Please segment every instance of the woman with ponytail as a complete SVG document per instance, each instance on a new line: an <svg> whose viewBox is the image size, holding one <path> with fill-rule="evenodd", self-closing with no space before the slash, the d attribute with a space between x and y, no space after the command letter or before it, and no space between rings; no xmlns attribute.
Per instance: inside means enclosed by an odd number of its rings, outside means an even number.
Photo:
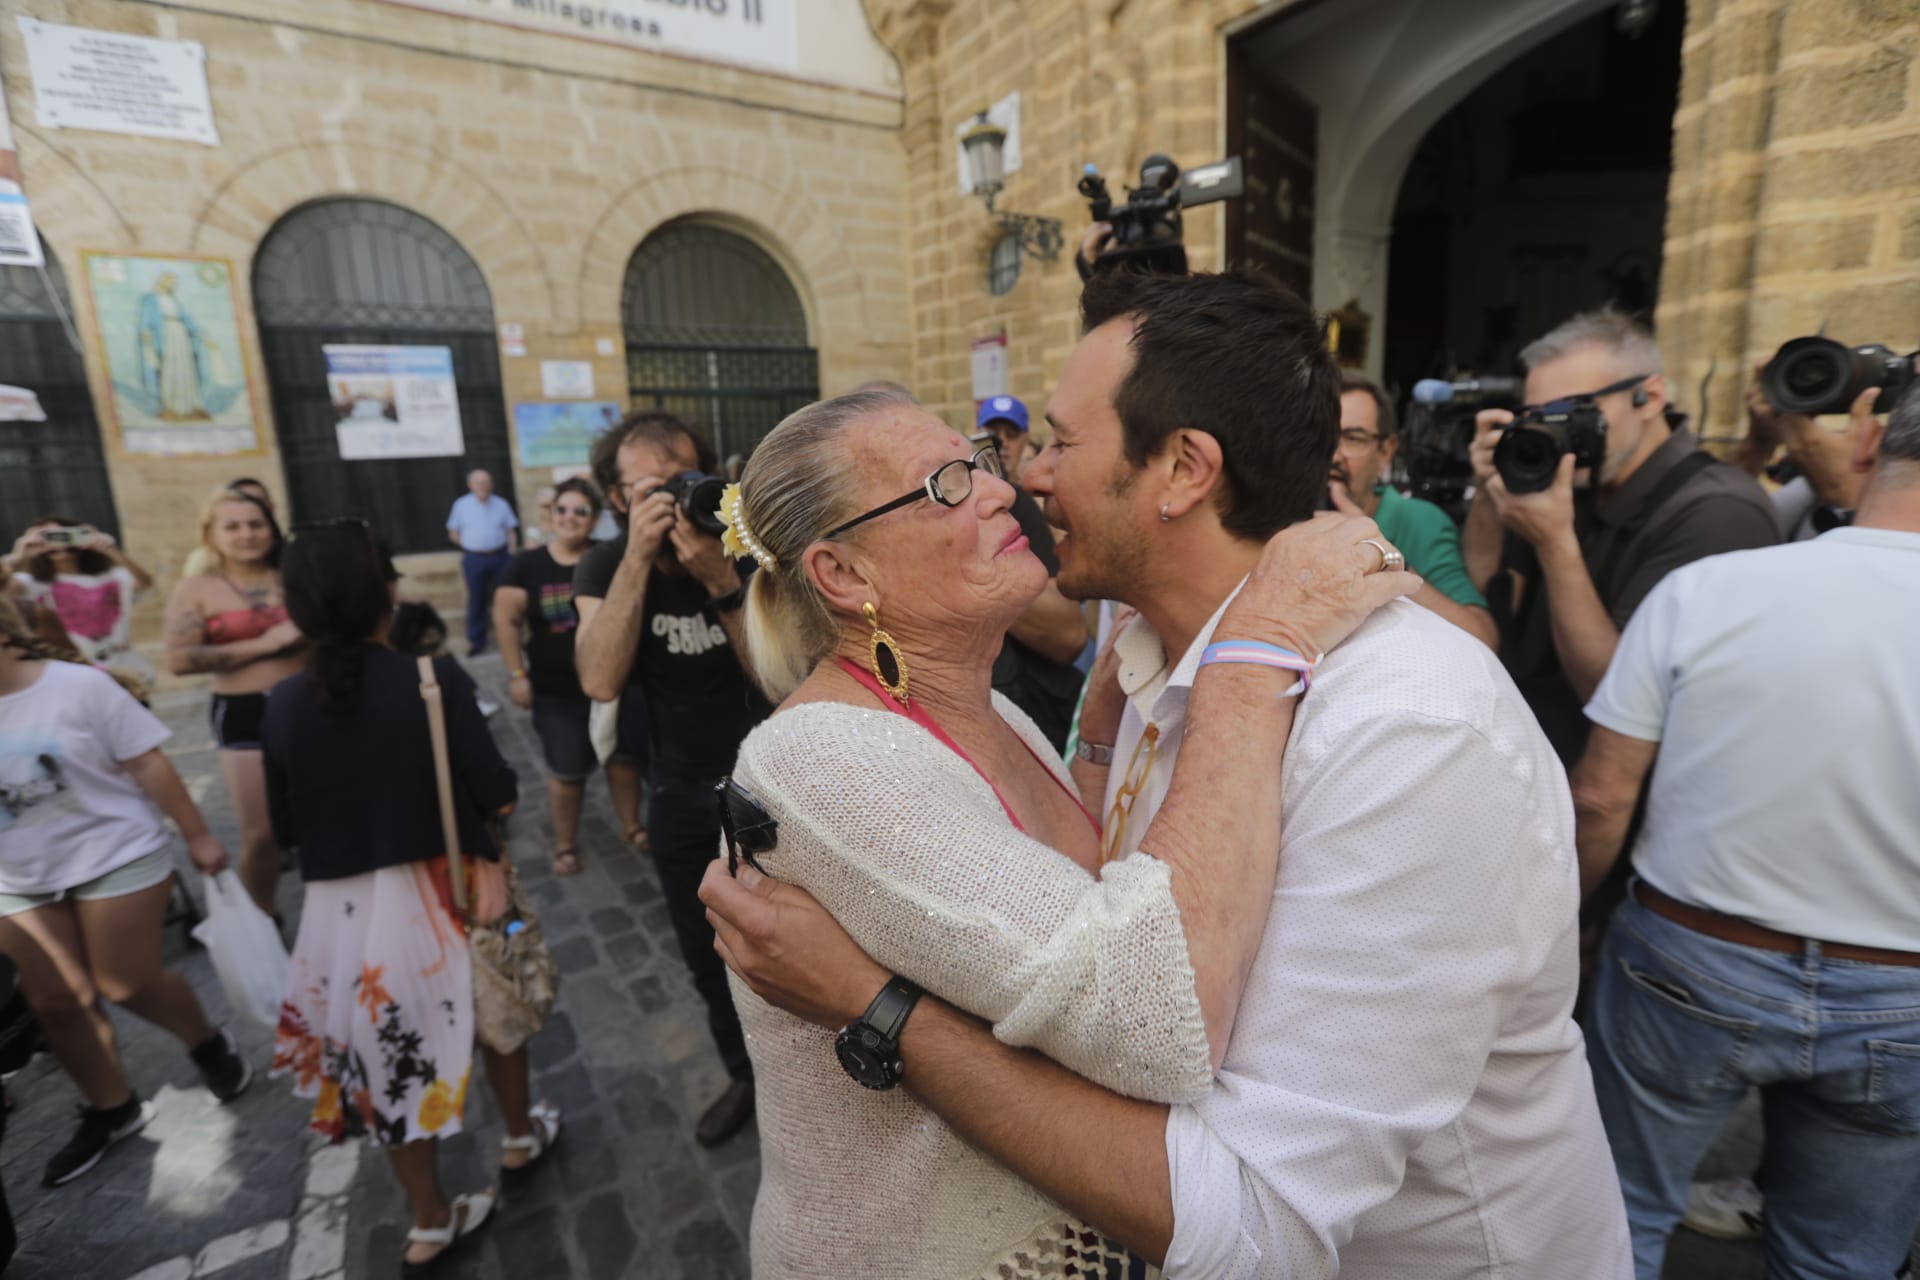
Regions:
<svg viewBox="0 0 1920 1280"><path fill-rule="evenodd" d="M201 550L206 552L200 574L183 577L174 588L167 607L166 639L168 666L174 675L207 674L213 679L210 717L222 769L241 827L238 874L260 910L277 915L275 899L282 852L273 839L266 809L260 749L260 726L266 704L266 691L301 667L299 628L288 621L279 574L282 539L270 508L257 495L224 487L211 495L201 510Z"/></svg>
<svg viewBox="0 0 1920 1280"><path fill-rule="evenodd" d="M195 866L209 875L226 867L228 858L161 749L169 731L107 673L75 660L37 636L12 599L0 595L0 951L15 962L27 1002L84 1100L79 1128L45 1167L46 1186L70 1182L94 1166L110 1146L144 1127L156 1112L131 1087L101 996L168 1031L187 1047L210 1092L223 1104L245 1091L252 1073L227 1036L212 1026L186 978L162 964L162 932L173 872L163 814L180 828Z"/></svg>
<svg viewBox="0 0 1920 1280"><path fill-rule="evenodd" d="M294 1076L295 1095L315 1099L310 1126L333 1141L366 1136L384 1148L414 1214L402 1263L404 1275L425 1274L488 1218L495 1200L491 1190L448 1199L437 1176L437 1141L459 1132L476 1043L471 970L463 922L452 907L429 722L418 663L389 648L397 576L369 526L355 520L296 528L283 557L287 610L309 643L305 670L273 688L262 728L269 811L277 839L298 851L306 895L275 1047L273 1074ZM473 683L452 657L433 659L445 717L460 848L471 858L500 859L487 822L513 808L517 784L478 711ZM480 1044L480 1057L508 1131L500 1176L510 1184L527 1176L558 1134L559 1112L544 1104L531 1106L526 1049L501 1055Z"/></svg>

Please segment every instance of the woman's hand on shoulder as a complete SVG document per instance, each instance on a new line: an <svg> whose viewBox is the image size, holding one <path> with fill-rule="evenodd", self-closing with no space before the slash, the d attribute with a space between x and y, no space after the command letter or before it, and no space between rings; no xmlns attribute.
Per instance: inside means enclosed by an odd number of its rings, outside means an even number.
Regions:
<svg viewBox="0 0 1920 1280"><path fill-rule="evenodd" d="M1266 545L1244 588L1230 605L1215 634L1222 639L1261 640L1288 648L1314 660L1349 636L1372 612L1393 600L1419 590L1424 581L1412 572L1384 570L1381 545L1388 545L1372 518L1324 511L1277 534Z"/></svg>

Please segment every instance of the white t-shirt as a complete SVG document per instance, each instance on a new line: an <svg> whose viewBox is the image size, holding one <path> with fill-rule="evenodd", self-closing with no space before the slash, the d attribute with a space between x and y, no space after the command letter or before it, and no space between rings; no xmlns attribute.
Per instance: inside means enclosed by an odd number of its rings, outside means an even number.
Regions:
<svg viewBox="0 0 1920 1280"><path fill-rule="evenodd" d="M1659 890L1688 903L1796 935L1867 946L1920 951L1920 668L1914 657L1920 629L1920 533L1854 527L1834 530L1810 541L1712 557L1674 571L1648 596L1628 625L1607 675L1585 712L1593 722L1620 734L1661 744L1652 779L1648 818L1633 859L1636 871Z"/></svg>
<svg viewBox="0 0 1920 1280"><path fill-rule="evenodd" d="M81 653L93 662L120 665L122 655L131 656L130 630L133 605L138 594L132 572L117 565L105 573L96 575L62 574L45 583L23 573L15 576L30 601L56 612Z"/></svg>
<svg viewBox="0 0 1920 1280"><path fill-rule="evenodd" d="M28 688L0 698L0 893L51 893L83 884L165 846L170 836L156 808L121 764L158 746L171 735L164 725L108 675L90 667L58 661L44 663L38 679Z"/></svg>

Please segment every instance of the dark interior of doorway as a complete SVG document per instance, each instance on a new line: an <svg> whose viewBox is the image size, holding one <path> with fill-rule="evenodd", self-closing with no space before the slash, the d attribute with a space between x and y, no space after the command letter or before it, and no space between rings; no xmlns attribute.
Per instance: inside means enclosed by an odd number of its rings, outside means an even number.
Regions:
<svg viewBox="0 0 1920 1280"><path fill-rule="evenodd" d="M1636 36L1621 31L1615 7L1595 14L1515 59L1434 124L1411 161L1398 196L1390 248L1384 360L1386 383L1404 397L1417 379L1462 373L1513 374L1519 348L1577 311L1610 302L1651 322L1658 291L1674 113L1678 97L1685 4L1662 0L1650 24Z"/></svg>

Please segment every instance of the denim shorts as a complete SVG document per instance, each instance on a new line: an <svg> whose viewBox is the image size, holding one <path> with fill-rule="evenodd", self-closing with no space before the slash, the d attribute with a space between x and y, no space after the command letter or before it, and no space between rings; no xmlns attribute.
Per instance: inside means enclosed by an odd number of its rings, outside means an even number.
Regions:
<svg viewBox="0 0 1920 1280"><path fill-rule="evenodd" d="M0 919L63 900L88 901L124 896L142 891L164 882L174 871L168 847L164 846L90 880L61 890L43 893L17 894L0 892Z"/></svg>
<svg viewBox="0 0 1920 1280"><path fill-rule="evenodd" d="M598 763L593 748L589 726L592 703L585 696L547 695L536 694L532 710L533 724L542 745L544 760L551 775L559 781L582 782L591 775Z"/></svg>

